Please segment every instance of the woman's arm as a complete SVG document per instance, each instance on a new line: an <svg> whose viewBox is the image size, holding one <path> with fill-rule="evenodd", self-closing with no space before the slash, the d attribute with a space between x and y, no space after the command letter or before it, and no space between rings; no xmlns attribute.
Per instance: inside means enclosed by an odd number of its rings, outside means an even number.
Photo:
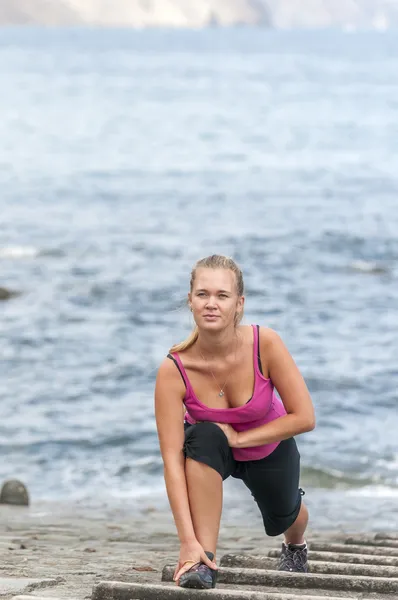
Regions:
<svg viewBox="0 0 398 600"><path fill-rule="evenodd" d="M262 364L267 364L269 376L278 392L284 405L287 415L282 416L260 427L238 433L231 427L227 425L217 424L225 431L231 447L242 448L277 442L314 429L315 425L315 416L312 401L308 389L302 376L292 357L278 334L270 329L261 328L260 345L260 353L265 359Z"/></svg>
<svg viewBox="0 0 398 600"><path fill-rule="evenodd" d="M166 358L160 366L157 377L155 391L155 414L161 453L164 465L164 477L169 501L181 543L185 543L196 539L190 512L185 472L185 461L183 453L184 434L183 419L183 400L185 393L184 383L172 360Z"/></svg>

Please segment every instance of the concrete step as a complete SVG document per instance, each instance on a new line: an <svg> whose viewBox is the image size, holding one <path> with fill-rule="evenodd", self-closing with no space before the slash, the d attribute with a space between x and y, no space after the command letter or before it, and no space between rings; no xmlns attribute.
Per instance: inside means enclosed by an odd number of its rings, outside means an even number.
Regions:
<svg viewBox="0 0 398 600"><path fill-rule="evenodd" d="M378 532L380 533L376 533L374 537L377 540L381 539L392 540L398 540L398 533L388 532Z"/></svg>
<svg viewBox="0 0 398 600"><path fill-rule="evenodd" d="M58 597L50 596L26 595L19 595L17 596L13 596L12 600L64 600L62 597L62 599ZM77 600L73 598L72 598L68 598L68 600Z"/></svg>
<svg viewBox="0 0 398 600"><path fill-rule="evenodd" d="M368 536L353 536L345 539L344 542L346 544L356 545L375 546L382 546L387 547L398 548L398 539L390 538L374 537L372 538Z"/></svg>
<svg viewBox="0 0 398 600"><path fill-rule="evenodd" d="M316 562L311 560L310 567L310 572L314 573L369 576L374 577L385 577L398 578L398 567L383 566L379 565L356 564L341 562L330 562L322 561ZM220 567L255 569L276 570L278 562L277 558L271 558L266 556L229 554L222 557L220 563Z"/></svg>
<svg viewBox="0 0 398 600"><path fill-rule="evenodd" d="M243 590L222 589L218 588L210 590L183 589L175 585L154 585L114 582L101 582L93 588L92 600L177 600L181 599L190 600L204 600L204 596L210 597L214 600L328 600L338 600L347 599L347 595L341 596L333 596L305 594L301 594L298 590L293 593ZM363 597L362 600L370 600Z"/></svg>
<svg viewBox="0 0 398 600"><path fill-rule="evenodd" d="M218 573L218 583L230 584L277 587L293 587L299 589L331 590L335 592L350 591L366 593L395 594L398 598L398 578L375 577L351 575L299 573L280 572L272 570L220 567ZM162 572L162 581L173 581L174 566L165 566Z"/></svg>
<svg viewBox="0 0 398 600"><path fill-rule="evenodd" d="M398 557L398 548L393 548L384 546L380 547L372 546L345 544L321 542L310 542L308 545L310 551L321 551L356 554L364 554L384 556Z"/></svg>
<svg viewBox="0 0 398 600"><path fill-rule="evenodd" d="M398 557L380 556L374 556L366 554L355 554L319 551L319 552L311 550L309 554L309 560L312 565L315 561L330 562L334 562L356 564L381 565L394 567L398 567ZM277 558L280 554L280 549L276 550L272 550L268 552L268 557Z"/></svg>

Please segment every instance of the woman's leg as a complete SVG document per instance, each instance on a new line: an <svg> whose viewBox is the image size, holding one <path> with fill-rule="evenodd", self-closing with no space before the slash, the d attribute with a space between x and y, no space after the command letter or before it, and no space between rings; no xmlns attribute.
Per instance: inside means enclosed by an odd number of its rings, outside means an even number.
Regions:
<svg viewBox="0 0 398 600"><path fill-rule="evenodd" d="M300 465L300 457L294 437L281 442L271 454L263 459L248 462L247 465L239 463L239 470L242 474L242 479L251 492L261 512L266 533L270 536L277 536L286 532L303 535L305 527L300 528L299 524L306 525L306 519L300 520L307 515L303 512L297 524L297 519L301 511L301 501L302 493L299 487Z"/></svg>
<svg viewBox="0 0 398 600"><path fill-rule="evenodd" d="M304 535L308 522L309 517L307 508L302 501L300 508L299 514L294 522L284 533L285 540L285 544L289 544L298 545L305 543Z"/></svg>
<svg viewBox="0 0 398 600"><path fill-rule="evenodd" d="M229 476L234 466L233 457L226 436L218 426L209 422L202 422L187 428L185 436L184 451L186 458L185 469L191 515L196 536L205 551L211 551L215 556L221 518L223 491L222 484L224 479Z"/></svg>
<svg viewBox="0 0 398 600"><path fill-rule="evenodd" d="M261 512L266 533L270 536L277 536L283 533L286 541L282 548L279 570L303 572L308 571L307 556L307 551L304 545L304 534L308 521L308 512L302 501L303 492L299 487L300 465L300 457L294 437L281 442L275 450L268 457L255 461L250 461L245 465L239 462L239 470L242 479L251 492Z"/></svg>
<svg viewBox="0 0 398 600"><path fill-rule="evenodd" d="M196 537L203 549L212 552L215 557L222 509L222 479L219 473L212 468L191 458L187 458L185 469L187 483L190 508L193 525Z"/></svg>

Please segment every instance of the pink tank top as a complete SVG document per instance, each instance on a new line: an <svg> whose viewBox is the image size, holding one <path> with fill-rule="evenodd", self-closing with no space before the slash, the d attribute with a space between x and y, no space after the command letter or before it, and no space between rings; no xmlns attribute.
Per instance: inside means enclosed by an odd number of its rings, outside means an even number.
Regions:
<svg viewBox="0 0 398 600"><path fill-rule="evenodd" d="M184 402L186 409L185 420L191 424L201 421L210 421L231 424L236 431L240 432L259 427L276 419L287 413L280 399L276 396L272 380L264 377L259 368L259 350L258 327L252 324L253 332L253 343L254 387L252 398L245 404L240 407L219 409L207 407L196 397L178 353L172 354L178 365L186 387ZM233 457L239 461L257 460L270 455L280 442L245 448L232 448Z"/></svg>

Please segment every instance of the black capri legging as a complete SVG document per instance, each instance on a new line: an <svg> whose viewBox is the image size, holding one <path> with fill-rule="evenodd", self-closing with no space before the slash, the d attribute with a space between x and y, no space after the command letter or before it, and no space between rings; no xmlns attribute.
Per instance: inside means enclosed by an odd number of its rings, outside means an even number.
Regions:
<svg viewBox="0 0 398 600"><path fill-rule="evenodd" d="M304 492L299 486L300 462L300 455L293 437L280 442L276 449L268 456L262 459L249 461L235 461L225 433L218 426L210 422L202 422L194 425L184 423L185 439L183 449L185 457L205 464L216 470L224 480L230 476L242 480L251 492L260 510L263 520L266 534L270 536L276 536L286 531L295 521L299 513L301 505L301 498Z"/></svg>

